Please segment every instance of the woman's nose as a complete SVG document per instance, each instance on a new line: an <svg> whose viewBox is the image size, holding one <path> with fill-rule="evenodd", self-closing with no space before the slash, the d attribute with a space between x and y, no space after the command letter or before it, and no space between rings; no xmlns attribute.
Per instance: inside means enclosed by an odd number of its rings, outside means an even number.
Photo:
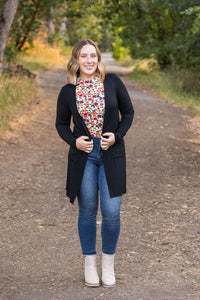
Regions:
<svg viewBox="0 0 200 300"><path fill-rule="evenodd" d="M90 62L91 61L91 57L89 56L87 56L87 61Z"/></svg>

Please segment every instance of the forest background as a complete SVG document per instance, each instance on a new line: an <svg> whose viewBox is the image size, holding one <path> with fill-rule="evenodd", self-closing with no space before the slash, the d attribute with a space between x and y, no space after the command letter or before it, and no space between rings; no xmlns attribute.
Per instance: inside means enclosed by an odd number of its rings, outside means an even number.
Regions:
<svg viewBox="0 0 200 300"><path fill-rule="evenodd" d="M159 95L171 101L177 102L186 107L191 108L196 115L200 115L200 11L199 0L118 0L70 0L0 0L0 118L2 131L8 127L9 121L20 101L24 106L30 93L34 98L37 92L34 81L30 79L26 81L19 77L11 78L7 73L5 68L10 64L21 64L30 70L35 71L43 67L68 59L72 48L80 39L89 38L95 41L103 52L112 52L115 59L132 68L130 78L157 91Z"/></svg>

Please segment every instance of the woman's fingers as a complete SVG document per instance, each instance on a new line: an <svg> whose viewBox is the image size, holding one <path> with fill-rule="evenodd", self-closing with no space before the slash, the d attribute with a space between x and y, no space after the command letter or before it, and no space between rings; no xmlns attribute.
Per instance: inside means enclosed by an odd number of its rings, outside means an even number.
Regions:
<svg viewBox="0 0 200 300"><path fill-rule="evenodd" d="M93 147L93 143L88 145L86 145L86 149L85 152L90 153L92 151ZM88 142L86 143L88 144Z"/></svg>
<svg viewBox="0 0 200 300"><path fill-rule="evenodd" d="M77 149L78 149L87 153L89 153L92 151L93 147L93 139L89 140L88 136L80 136L80 137L76 139L76 145ZM110 132L105 132L101 137L100 143L101 145L102 150L106 150L115 143L115 137L114 133Z"/></svg>
<svg viewBox="0 0 200 300"><path fill-rule="evenodd" d="M106 150L115 143L115 137L113 133L111 132L106 132L108 133L104 133L101 137L101 146L102 150Z"/></svg>
<svg viewBox="0 0 200 300"><path fill-rule="evenodd" d="M78 149L85 152L90 153L92 151L93 147L93 140L89 140L88 136L80 136L80 137L76 139L76 145L77 149Z"/></svg>

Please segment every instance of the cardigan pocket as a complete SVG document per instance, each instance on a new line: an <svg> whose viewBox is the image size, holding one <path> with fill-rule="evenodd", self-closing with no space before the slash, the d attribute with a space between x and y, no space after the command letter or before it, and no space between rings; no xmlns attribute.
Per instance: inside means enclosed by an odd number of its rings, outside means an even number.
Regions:
<svg viewBox="0 0 200 300"><path fill-rule="evenodd" d="M112 150L111 156L114 157L118 157L125 156L125 150L124 141L123 140L119 142L121 143L114 144L110 149L111 150Z"/></svg>
<svg viewBox="0 0 200 300"><path fill-rule="evenodd" d="M69 160L76 163L79 162L81 157L83 156L84 152L75 148L70 148L68 156L68 160Z"/></svg>
<svg viewBox="0 0 200 300"><path fill-rule="evenodd" d="M124 152L121 152L117 153L113 153L112 156L114 158L116 158L125 156L125 153Z"/></svg>

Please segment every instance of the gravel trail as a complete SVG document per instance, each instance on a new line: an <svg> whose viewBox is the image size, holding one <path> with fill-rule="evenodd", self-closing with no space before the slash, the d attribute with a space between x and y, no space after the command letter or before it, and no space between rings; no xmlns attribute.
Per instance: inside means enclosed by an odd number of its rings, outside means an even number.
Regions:
<svg viewBox="0 0 200 300"><path fill-rule="evenodd" d="M47 69L38 74L39 101L15 123L13 131L0 141L0 299L5 300L84 300L102 299L161 300L200 300L200 145L199 130L192 125L190 111L179 108L158 98L150 92L131 82L125 76L128 70L115 64L109 55L103 55L109 70L120 74L128 89L135 109L135 118L132 126L125 139L127 154L127 170L128 192L123 198L121 215L122 225L115 266L117 286L111 289L100 288L88 288L84 286L83 263L77 229L77 203L71 205L65 195L65 183L68 147L58 136L54 126L57 96L60 89L65 83L66 73L64 68ZM101 219L99 214L98 219L97 263L100 274L101 252L100 225Z"/></svg>

